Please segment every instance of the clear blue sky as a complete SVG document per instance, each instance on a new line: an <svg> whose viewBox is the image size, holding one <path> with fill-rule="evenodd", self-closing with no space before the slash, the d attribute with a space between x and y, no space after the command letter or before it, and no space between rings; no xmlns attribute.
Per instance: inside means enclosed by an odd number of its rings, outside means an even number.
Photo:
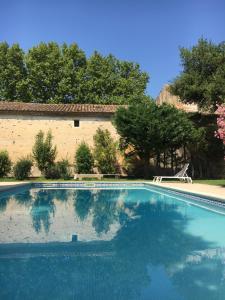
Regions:
<svg viewBox="0 0 225 300"><path fill-rule="evenodd" d="M163 85L173 79L180 72L179 46L190 47L196 43L198 38L202 36L216 42L225 41L225 0L105 0L0 0L0 40L10 43L18 42L26 50L42 41L53 41L70 43L75 42L90 56L93 51L97 50L105 55L111 53L121 59L135 61L140 64L142 69L150 73L150 82L148 86L148 93L154 97L158 94Z"/></svg>

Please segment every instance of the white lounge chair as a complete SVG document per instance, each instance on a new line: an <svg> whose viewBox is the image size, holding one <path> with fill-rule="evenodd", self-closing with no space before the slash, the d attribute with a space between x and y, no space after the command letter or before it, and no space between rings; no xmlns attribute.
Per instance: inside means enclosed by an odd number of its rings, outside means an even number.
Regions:
<svg viewBox="0 0 225 300"><path fill-rule="evenodd" d="M187 164L185 164L183 168L176 174L173 176L154 176L153 178L153 182L156 182L161 183L162 179L178 179L185 182L186 180L188 183L192 183L192 178L188 176L187 171L189 166L188 162Z"/></svg>

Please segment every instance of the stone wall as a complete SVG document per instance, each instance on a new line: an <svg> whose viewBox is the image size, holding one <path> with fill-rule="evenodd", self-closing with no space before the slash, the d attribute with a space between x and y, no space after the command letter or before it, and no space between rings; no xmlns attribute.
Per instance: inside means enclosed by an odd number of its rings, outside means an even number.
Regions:
<svg viewBox="0 0 225 300"><path fill-rule="evenodd" d="M0 114L0 149L6 149L8 152L13 162L15 162L19 157L31 154L35 139L36 134L42 129L45 133L50 129L54 138L53 142L57 147L58 152L57 157L58 160L64 158L69 159L72 165L74 161L74 154L79 144L83 141L87 142L92 148L93 144L93 135L95 134L98 127L109 130L114 138L119 139L116 131L111 122L111 118L106 116L99 117L83 116L76 115L76 117L72 116L45 116L23 115L12 115ZM80 120L80 127L74 127L74 120ZM35 167L32 172L32 176L38 176L39 173Z"/></svg>
<svg viewBox="0 0 225 300"><path fill-rule="evenodd" d="M159 105L163 105L161 104L166 103L172 105L173 105L177 108L183 110L187 112L197 112L198 110L198 108L196 104L185 104L180 101L179 97L171 94L169 90L169 86L167 83L160 92L159 96L156 99L156 103Z"/></svg>

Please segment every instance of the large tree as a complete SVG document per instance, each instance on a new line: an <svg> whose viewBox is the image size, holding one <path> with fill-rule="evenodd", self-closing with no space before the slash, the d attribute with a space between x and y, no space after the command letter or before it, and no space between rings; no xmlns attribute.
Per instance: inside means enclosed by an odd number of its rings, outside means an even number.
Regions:
<svg viewBox="0 0 225 300"><path fill-rule="evenodd" d="M85 98L84 97L84 91L82 87L84 83L85 74L86 66L86 57L84 52L79 48L77 44L73 43L72 45L63 44L61 52L62 60L62 70L60 81L58 85L57 94L55 98L57 102L61 102L68 103L72 102L79 103L83 103Z"/></svg>
<svg viewBox="0 0 225 300"><path fill-rule="evenodd" d="M158 106L152 101L136 105L132 105L127 108L123 107L118 109L114 118L114 123L118 132L122 138L122 142L125 147L129 147L134 150L137 154L144 162L145 172L146 177L148 173L150 159L166 151L170 152L171 156L171 162L173 167L173 156L175 151L180 148L186 146L189 142L193 140L195 128L185 112L177 110L175 107L164 104L162 106Z"/></svg>
<svg viewBox="0 0 225 300"><path fill-rule="evenodd" d="M5 42L0 43L0 100L14 101L15 100L29 100L26 91L25 85L26 85L25 81L26 77L26 67L24 61L24 53L18 44L13 44L11 47Z"/></svg>
<svg viewBox="0 0 225 300"><path fill-rule="evenodd" d="M26 56L26 63L28 71L28 75L27 80L30 93L32 101L45 103L48 102L53 102L57 99L59 84L62 78L63 74L63 62L59 46L55 43L52 42L47 44L41 43L37 46L30 49Z"/></svg>
<svg viewBox="0 0 225 300"><path fill-rule="evenodd" d="M158 107L152 101L147 104L139 105L133 105L126 108L123 107L119 108L114 117L114 123L117 130L122 139L122 142L125 147L130 147L136 151L139 156L145 163L145 172L147 173L148 168L149 164L149 160L153 153L156 147L158 140L158 130L160 125L160 121L157 115L158 111Z"/></svg>
<svg viewBox="0 0 225 300"><path fill-rule="evenodd" d="M135 98L145 95L145 91L147 83L149 78L147 73L141 71L139 65L135 63L117 60L113 55L103 56L99 53L95 51L93 55L89 59L87 62L87 67L85 77L84 87L86 91L84 94L87 102L92 101L96 103L101 103L108 104L112 103L119 104L130 103Z"/></svg>
<svg viewBox="0 0 225 300"><path fill-rule="evenodd" d="M11 48L5 43L0 44L0 99L14 101L18 100L46 103L86 103L109 104L125 104L143 100L147 97L145 94L147 84L149 77L146 72L141 71L140 66L136 63L120 60L112 55L104 56L95 51L87 60L85 53L75 44L68 45L64 44L61 46L54 42L42 43L28 50L25 55L18 45L13 45Z"/></svg>
<svg viewBox="0 0 225 300"><path fill-rule="evenodd" d="M225 41L219 44L215 44L205 39L201 38L196 46L190 49L182 48L180 50L181 63L183 69L181 73L174 81L171 86L172 93L179 96L184 103L197 103L201 109L215 111L216 107L216 104L224 103L225 99Z"/></svg>

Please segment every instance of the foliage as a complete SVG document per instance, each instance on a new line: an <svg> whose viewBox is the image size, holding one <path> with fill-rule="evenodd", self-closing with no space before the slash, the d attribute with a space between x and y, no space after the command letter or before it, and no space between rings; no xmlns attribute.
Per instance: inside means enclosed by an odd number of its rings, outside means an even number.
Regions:
<svg viewBox="0 0 225 300"><path fill-rule="evenodd" d="M171 162L173 169L173 155L176 150L192 141L195 129L192 123L188 118L186 114L172 106L165 104L158 106L153 102L132 105L127 108L119 108L114 117L114 123L118 132L122 138L121 142L124 149L130 148L133 152L137 153L140 159L144 161L145 170L144 170L146 178L148 175L149 163L150 159L164 152L169 151L172 157Z"/></svg>
<svg viewBox="0 0 225 300"><path fill-rule="evenodd" d="M76 152L75 157L75 168L77 173L84 174L88 174L92 173L93 166L94 160L93 161L93 156L89 147L85 142L82 142L79 146Z"/></svg>
<svg viewBox="0 0 225 300"><path fill-rule="evenodd" d="M60 178L64 179L65 180L66 180L70 179L71 175L70 166L69 161L66 159L62 159L62 160L57 162L56 164L59 170L60 176Z"/></svg>
<svg viewBox="0 0 225 300"><path fill-rule="evenodd" d="M62 160L57 162L53 164L48 166L48 167L45 171L45 178L48 179L61 179L59 178L66 180L70 179L71 176L70 167L69 161L65 159Z"/></svg>
<svg viewBox="0 0 225 300"><path fill-rule="evenodd" d="M3 42L4 43L0 43L0 100L5 100L9 101L27 99L29 102L29 98L26 92L25 86L26 82L25 81L27 74L26 68L24 60L24 53L18 44L14 44L11 48L7 43Z"/></svg>
<svg viewBox="0 0 225 300"><path fill-rule="evenodd" d="M116 169L116 165L117 161L116 157L117 145L112 138L110 133L107 129L105 130L98 128L95 135L94 136L94 158L96 162L96 165L102 174L111 174L115 173Z"/></svg>
<svg viewBox="0 0 225 300"><path fill-rule="evenodd" d="M28 158L22 158L18 160L13 169L15 178L19 180L23 180L29 177L31 172L31 167L32 169L33 164L32 160Z"/></svg>
<svg viewBox="0 0 225 300"><path fill-rule="evenodd" d="M54 165L50 165L46 168L45 173L45 178L48 179L60 179L61 176L59 166L58 168L58 164L52 164Z"/></svg>
<svg viewBox="0 0 225 300"><path fill-rule="evenodd" d="M215 132L217 128L216 121L216 116L213 114L204 114L197 113L188 115L190 119L198 129L198 133L193 136L193 141L187 145L187 148L192 166L193 171L192 176L199 178L219 178L224 175L224 152L223 145L221 140L215 137Z"/></svg>
<svg viewBox="0 0 225 300"><path fill-rule="evenodd" d="M91 57L87 59L85 53L74 43L70 45L64 44L61 46L53 41L48 43L43 43L31 48L25 55L17 43L10 47L7 43L0 43L0 99L3 100L49 103L87 103L118 104L131 103L146 97L145 92L148 81L148 74L140 70L140 66L136 63L125 61L121 61L112 55L104 56L95 51Z"/></svg>
<svg viewBox="0 0 225 300"><path fill-rule="evenodd" d="M191 49L181 48L180 51L181 61L183 68L182 72L174 81L171 87L172 93L179 96L184 103L192 103L194 102L198 104L200 108L215 111L217 103L221 104L224 103L225 95L225 59L224 61L225 53L225 43L223 42L217 45L202 38L198 42L198 44Z"/></svg>
<svg viewBox="0 0 225 300"><path fill-rule="evenodd" d="M139 65L131 62L124 61L120 61L112 55L104 57L99 53L95 51L94 53L87 62L87 66L85 74L86 79L85 86L86 91L83 95L87 102L92 101L95 103L100 103L109 104L113 103L118 104L130 103L130 102L134 101L134 98L143 96L145 91L148 80L148 76L145 72L141 72Z"/></svg>
<svg viewBox="0 0 225 300"><path fill-rule="evenodd" d="M7 176L7 175L11 170L12 163L10 159L7 151L3 150L1 150L0 153L0 178L3 177Z"/></svg>
<svg viewBox="0 0 225 300"><path fill-rule="evenodd" d="M218 130L216 132L216 137L217 137L222 140L224 145L225 145L225 105L220 105L222 106L218 106L216 113L218 114L217 122Z"/></svg>
<svg viewBox="0 0 225 300"><path fill-rule="evenodd" d="M39 131L35 138L35 143L33 149L33 156L35 160L40 171L44 174L51 165L53 167L57 152L56 150L56 146L53 147L52 142L53 137L52 136L51 132L49 130L48 132L45 139L44 133L43 131Z"/></svg>
<svg viewBox="0 0 225 300"><path fill-rule="evenodd" d="M146 170L149 164L149 159L151 154L155 149L158 138L158 130L160 123L157 114L158 108L154 102L150 102L148 103L129 106L128 108L119 108L114 117L114 123L117 130L122 139L123 148L127 148L129 146L138 154L141 159L145 161L146 165Z"/></svg>

